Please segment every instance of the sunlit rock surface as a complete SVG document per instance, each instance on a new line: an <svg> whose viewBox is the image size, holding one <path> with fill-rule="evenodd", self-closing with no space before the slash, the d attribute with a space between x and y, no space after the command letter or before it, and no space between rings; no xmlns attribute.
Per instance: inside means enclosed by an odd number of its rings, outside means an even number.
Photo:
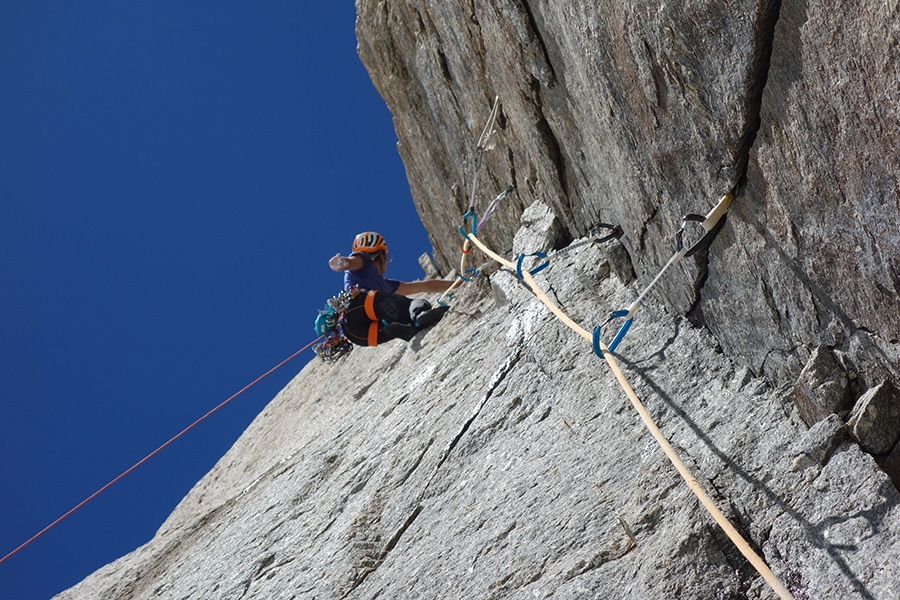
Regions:
<svg viewBox="0 0 900 600"><path fill-rule="evenodd" d="M435 262L445 273L459 262L459 225L472 197L475 145L495 96L502 97L495 147L483 153L475 197L477 211L509 185L517 186L480 235L499 252L545 250L580 241L599 223L618 223L626 233L620 242L581 245L535 276L550 296L587 330L631 303L671 256L682 214L707 212L729 189L739 192L723 229L708 251L681 262L653 293L618 350L626 376L703 487L799 600L900 598L900 494L900 450L892 433L898 378L900 259L900 117L900 11L897 0L850 2L598 2L357 0L359 53L392 113L414 200L433 242ZM149 543L97 572L58 598L474 598L769 599L773 593L704 511L645 429L604 363L508 272L494 267L458 292L446 319L414 340L358 350L336 364L312 361L266 408L218 465L192 490Z"/></svg>

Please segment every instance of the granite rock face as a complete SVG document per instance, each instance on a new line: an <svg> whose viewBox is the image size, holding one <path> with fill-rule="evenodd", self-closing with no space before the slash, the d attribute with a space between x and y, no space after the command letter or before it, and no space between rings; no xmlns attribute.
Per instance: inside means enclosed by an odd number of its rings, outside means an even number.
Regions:
<svg viewBox="0 0 900 600"><path fill-rule="evenodd" d="M774 383L796 378L813 348L823 345L844 354L846 367L858 375L856 396L884 379L900 379L900 169L900 25L898 0L851 2L748 0L724 3L648 0L585 3L512 0L430 2L425 0L357 0L359 53L392 113L414 200L435 247L435 258L444 268L455 263L459 241L456 229L474 191L478 210L509 184L518 189L481 235L496 247L508 249L523 209L539 200L549 205L572 237L582 236L601 221L619 224L638 277L647 284L674 251L673 235L684 213L706 213L722 194L739 185L728 223L710 250L681 265L687 276L666 278L659 295L670 309L712 329L724 350ZM482 172L472 191L475 145L496 94L502 99L497 148L483 153Z"/></svg>
<svg viewBox="0 0 900 600"><path fill-rule="evenodd" d="M851 434L864 450L873 454L887 454L894 447L900 436L900 395L890 382L885 382L872 388L858 400L848 423L851 429Z"/></svg>
<svg viewBox="0 0 900 600"><path fill-rule="evenodd" d="M643 426L609 370L584 341L560 323L510 272L502 270L478 278L456 295L454 308L437 326L406 343L394 341L375 348L359 348L336 364L313 361L273 400L211 472L196 485L149 543L93 574L57 599L249 598L474 598L769 599L775 596L705 512ZM652 304L620 347L625 374L693 474L799 600L893 599L900 595L900 494L872 457L840 434L844 427L834 415L805 434L791 418L792 400L725 356L710 333ZM599 304L624 302L638 292L638 281L626 286L605 264L619 242L575 247L535 277L575 321L590 324L603 316ZM506 300L497 306L491 287Z"/></svg>
<svg viewBox="0 0 900 600"><path fill-rule="evenodd" d="M722 236L722 260L712 263L705 314L726 348L747 356L754 364L776 374L803 364L803 348L824 344L850 354L848 367L860 376L861 392L889 378L897 382L900 298L900 157L894 150L900 142L900 88L894 83L900 75L898 2L831 3L784 0L775 30L771 67L763 95L759 133L752 149L746 190ZM735 293L756 324L742 333L733 325L737 312L724 301Z"/></svg>
<svg viewBox="0 0 900 600"><path fill-rule="evenodd" d="M807 425L811 426L833 414L838 414L846 408L849 386L848 377L830 351L823 346L815 349L803 369L794 387L794 401L800 416Z"/></svg>
<svg viewBox="0 0 900 600"><path fill-rule="evenodd" d="M413 196L443 273L458 262L460 220L474 197L478 211L509 185L516 186L478 236L498 251L541 252L581 240L601 222L622 226L622 241L572 246L535 278L573 319L588 329L633 301L674 252L674 235L685 213L705 214L725 192L738 191L726 223L709 249L679 263L653 294L618 350L627 377L690 470L799 600L891 600L900 597L900 493L900 445L896 444L896 398L884 391L900 388L900 85L900 1L824 2L796 0L557 2L530 0L357 0L359 54L391 111ZM358 350L338 363L312 362L275 398L213 470L191 491L149 543L95 573L58 598L473 598L770 599L773 593L705 513L642 425L604 364L507 270L493 268L455 294L453 309L437 326L411 341ZM479 152L475 145L496 95L501 98L495 147Z"/></svg>

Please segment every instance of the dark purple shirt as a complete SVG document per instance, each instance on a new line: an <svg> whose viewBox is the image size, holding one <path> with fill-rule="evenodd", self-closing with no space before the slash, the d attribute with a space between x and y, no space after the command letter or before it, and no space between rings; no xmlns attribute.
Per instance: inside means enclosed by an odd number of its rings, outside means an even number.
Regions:
<svg viewBox="0 0 900 600"><path fill-rule="evenodd" d="M363 266L355 270L349 270L344 272L344 289L348 289L357 284L361 290L374 290L395 293L401 282L397 280L387 279L381 275L371 258L366 253L354 252L349 256L360 256L363 260Z"/></svg>

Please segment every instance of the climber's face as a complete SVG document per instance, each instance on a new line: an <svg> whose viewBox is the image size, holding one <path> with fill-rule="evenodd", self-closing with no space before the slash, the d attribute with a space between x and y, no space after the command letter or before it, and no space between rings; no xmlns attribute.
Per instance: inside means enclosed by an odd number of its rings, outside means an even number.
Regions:
<svg viewBox="0 0 900 600"><path fill-rule="evenodd" d="M387 266L388 261L387 256L384 252L380 252L372 259L379 273L383 276L386 272Z"/></svg>

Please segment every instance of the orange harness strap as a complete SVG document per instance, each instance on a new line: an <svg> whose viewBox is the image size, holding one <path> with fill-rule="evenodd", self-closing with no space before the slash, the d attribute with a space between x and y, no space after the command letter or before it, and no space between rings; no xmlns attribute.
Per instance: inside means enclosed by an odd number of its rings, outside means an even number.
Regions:
<svg viewBox="0 0 900 600"><path fill-rule="evenodd" d="M366 316L372 321L368 330L368 345L373 347L378 344L378 330L379 322L374 309L374 301L376 290L372 290L367 293L364 303L364 308Z"/></svg>

